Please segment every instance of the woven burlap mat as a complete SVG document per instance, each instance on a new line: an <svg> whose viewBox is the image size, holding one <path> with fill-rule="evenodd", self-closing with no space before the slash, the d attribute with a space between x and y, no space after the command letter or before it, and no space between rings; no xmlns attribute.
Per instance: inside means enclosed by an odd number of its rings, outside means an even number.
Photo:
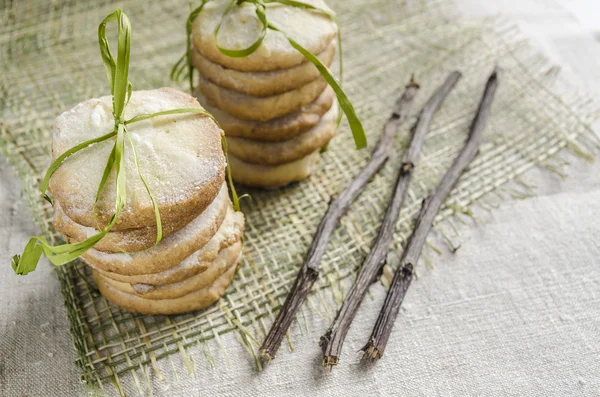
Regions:
<svg viewBox="0 0 600 397"><path fill-rule="evenodd" d="M463 22L455 18L449 2L432 0L410 1L330 1L339 15L344 41L345 87L367 131L372 144L411 73L423 86L415 102L413 116L450 70L459 69L465 74L435 119L399 221L393 253L399 255L423 196L431 189L461 147L484 84L495 62L506 68L480 154L463 177L437 219L432 235L455 250L461 240L453 230L454 222L476 217L477 211L491 208L507 197L521 197L532 194L532 188L521 181L520 176L536 165L561 174L565 149L589 159L597 145L588 125L599 117L598 109L587 97L564 88L557 77L557 71L533 51L512 26L496 21ZM306 181L277 191L249 191L241 187L240 193L251 193L253 199L242 206L247 219L244 261L225 297L209 310L178 316L143 316L125 312L103 300L91 282L86 267L79 262L57 268L82 378L94 390L116 387L122 394L124 383L133 384L140 393L157 362L180 354L189 372L194 371L186 350L190 345L219 343L219 336L232 331L253 357L296 274L331 195L338 193L368 160L369 151L354 151L350 133L345 123L320 163L320 170ZM61 112L86 98L107 95L108 89L97 46L96 24L114 8L112 1L75 0L59 2L36 0L9 1L0 12L0 148L19 174L34 217L45 237L57 239L51 226L52 210L41 198L36 186L50 159L50 143L53 120ZM304 310L334 313L349 282L367 253L379 227L411 123L407 121L399 132L390 161L369 185L342 221L329 246L318 285ZM133 24L131 74L134 90L176 85L168 80L170 67L184 50L184 24L189 8L187 2L153 2L133 0L121 2ZM424 253L424 263L439 249L431 243ZM173 372L157 374L172 382L178 377L174 365ZM385 286L393 269L386 268L381 280ZM204 357L213 362L209 348Z"/></svg>

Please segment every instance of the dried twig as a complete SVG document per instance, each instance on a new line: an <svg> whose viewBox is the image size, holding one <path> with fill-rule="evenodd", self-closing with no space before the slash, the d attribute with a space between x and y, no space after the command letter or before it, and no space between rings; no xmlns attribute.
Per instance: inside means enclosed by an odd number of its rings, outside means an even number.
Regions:
<svg viewBox="0 0 600 397"><path fill-rule="evenodd" d="M332 366L338 363L340 353L345 336L370 284L375 280L385 264L387 253L390 247L401 206L416 163L430 125L434 115L461 76L456 70L449 75L443 85L439 87L427 103L420 114L409 146L403 157L402 164L397 179L393 195L389 204L375 243L371 251L367 257L336 318L325 335L321 337L321 345L324 357L323 366Z"/></svg>
<svg viewBox="0 0 600 397"><path fill-rule="evenodd" d="M320 264L331 236L339 220L359 194L367 183L379 170L385 163L389 156L389 148L394 135L400 124L406 117L410 105L419 87L412 77L410 82L397 102L391 115L385 125L383 133L373 152L369 162L347 188L336 198L332 199L328 208L316 232L304 263L288 296L260 349L260 354L263 359L270 360L274 357L287 331L317 278L319 273Z"/></svg>
<svg viewBox="0 0 600 397"><path fill-rule="evenodd" d="M490 77L486 85L485 90L475 117L471 125L469 135L461 152L431 194L423 201L423 205L417 217L414 230L405 249L382 308L368 342L363 348L364 358L373 359L378 359L382 356L405 294L411 282L413 266L418 260L427 236L431 228L438 211L460 176L477 154L481 137L483 133L498 84L500 70L496 68Z"/></svg>

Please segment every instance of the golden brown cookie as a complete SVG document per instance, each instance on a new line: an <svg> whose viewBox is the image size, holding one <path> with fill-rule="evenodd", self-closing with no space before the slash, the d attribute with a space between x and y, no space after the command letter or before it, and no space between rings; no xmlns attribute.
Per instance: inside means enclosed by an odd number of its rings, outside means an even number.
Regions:
<svg viewBox="0 0 600 397"><path fill-rule="evenodd" d="M217 42L221 47L229 49L244 49L253 44L260 33L262 26L257 17L255 6L247 2L234 6L223 21L216 42L213 33L230 1L223 0L208 2L193 22L192 29L192 38L194 45L207 59L231 69L249 72L256 72L290 68L307 61L303 55L293 48L282 33L268 29L261 45L255 52L246 57L234 58L221 53L217 46ZM273 2L265 4L268 22L281 29L304 48L314 54L322 53L338 33L337 25L329 17L314 11ZM304 2L325 10L331 11L323 0L304 0Z"/></svg>
<svg viewBox="0 0 600 397"><path fill-rule="evenodd" d="M192 63L204 77L219 86L252 96L264 97L278 94L296 89L313 81L321 76L317 68L311 62L305 62L291 68L281 69L263 72L242 72L224 67L205 58L196 50L192 49ZM318 57L327 67L331 66L337 47L334 39Z"/></svg>
<svg viewBox="0 0 600 397"><path fill-rule="evenodd" d="M158 285L144 284L132 284L116 281L98 274L98 277L103 277L103 281L122 292L153 300L160 299L175 299L211 285L227 270L240 254L242 247L241 240L220 251L218 255L210 264L206 270L194 276L176 283Z"/></svg>
<svg viewBox="0 0 600 397"><path fill-rule="evenodd" d="M305 157L292 162L274 166L270 166L251 164L238 159L234 155L229 155L229 161L233 178L237 182L250 186L262 188L275 188L284 186L292 182L301 180L306 178L316 169L320 156L320 149Z"/></svg>
<svg viewBox="0 0 600 397"><path fill-rule="evenodd" d="M142 251L150 248L156 243L156 226L148 226L140 228L130 229L119 231L111 231L104 236L99 242L94 245L94 249L108 253L131 252ZM62 209L59 202L55 200L53 223L55 229L65 236L69 241L80 242L98 233L97 229L81 225L75 222L66 215ZM169 223L161 222L163 238L181 229L191 222L198 215L192 214L191 218L184 218L176 220L176 223Z"/></svg>
<svg viewBox="0 0 600 397"><path fill-rule="evenodd" d="M245 162L263 165L278 165L291 162L304 157L326 145L335 135L337 128L338 107L335 103L330 110L326 113L318 124L310 130L303 133L289 140L276 142L266 142L234 137L228 137L227 139L229 154Z"/></svg>
<svg viewBox="0 0 600 397"><path fill-rule="evenodd" d="M211 262L193 262L184 260L182 263L170 269L157 273L145 275L134 275L130 276L117 274L119 273L101 271L93 266L88 264L93 270L105 278L129 284L138 284L157 285L175 283L182 281L201 273L207 270Z"/></svg>
<svg viewBox="0 0 600 397"><path fill-rule="evenodd" d="M189 219L201 213L215 198L224 182L225 162L221 144L222 132L212 119L204 115L182 114L162 116L128 125L129 134L136 147L141 172L158 204L164 224L176 224L179 219ZM93 212L96 193L115 140L111 138L106 141L94 144L70 157L56 171L50 181L50 191L66 215L80 225L102 229L114 214L115 198L115 169L110 175L97 206L97 218ZM87 140L107 134L113 130L112 101L110 96L85 101L60 115L56 120L52 143L52 154L55 159L72 147ZM124 155L126 178L126 205L111 231L117 231L155 225L156 220L151 200L138 175L130 142L126 136ZM125 119L130 119L134 116L179 108L201 108L196 99L182 92L167 87L154 90L133 92L125 111Z"/></svg>
<svg viewBox="0 0 600 397"><path fill-rule="evenodd" d="M199 250L211 240L222 224L235 216L229 200L227 188L223 188L213 207L211 206L199 216L179 231L166 237L158 244L149 249L143 251L126 253L107 253L99 251L93 248L85 252L82 256L83 260L98 269L125 275L141 275L157 273L173 268L195 252Z"/></svg>
<svg viewBox="0 0 600 397"><path fill-rule="evenodd" d="M265 121L271 120L291 113L316 100L317 97L322 94L327 86L326 81L320 77L307 84L296 89L279 94L265 97L254 97L221 87L200 76L198 89L210 103L235 117L248 120Z"/></svg>
<svg viewBox="0 0 600 397"><path fill-rule="evenodd" d="M112 272L103 271L91 265L92 268L104 277L117 281L130 284L148 284L155 285L176 283L201 273L206 270L219 254L219 252L241 240L244 226L244 215L240 212L235 212L231 208L227 217L211 240L199 250L195 252L186 258L179 264L167 270L156 273L137 275L124 275Z"/></svg>
<svg viewBox="0 0 600 397"><path fill-rule="evenodd" d="M142 298L135 295L124 293L111 286L97 273L93 271L93 277L102 295L110 302L126 310L145 314L164 315L184 313L205 308L209 306L218 300L222 296L234 277L237 269L237 265L241 257L241 254L216 281L211 285L175 299L167 299L155 300Z"/></svg>
<svg viewBox="0 0 600 397"><path fill-rule="evenodd" d="M208 103L205 97L196 89L194 93L203 107L208 111L216 118L228 137L239 137L243 138L267 141L278 141L290 139L304 132L309 130L319 123L322 116L331 108L335 95L331 87L327 87L322 94L318 96L316 100L304 106L300 109L287 115L264 122L240 119L235 117L224 111Z"/></svg>

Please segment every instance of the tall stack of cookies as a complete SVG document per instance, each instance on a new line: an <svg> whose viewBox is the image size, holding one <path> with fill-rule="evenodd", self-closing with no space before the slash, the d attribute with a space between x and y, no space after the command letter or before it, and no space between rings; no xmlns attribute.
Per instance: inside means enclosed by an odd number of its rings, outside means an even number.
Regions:
<svg viewBox="0 0 600 397"><path fill-rule="evenodd" d="M224 54L223 50L241 50L252 46L260 35L262 27L254 4L242 3L228 10L231 1L211 1L206 4L193 22L191 35L193 43L191 53L193 65L201 74L195 95L202 105L218 120L227 137L232 175L236 181L250 186L273 188L306 178L317 166L321 150L335 135L339 111L334 93L315 66L291 45L282 33L269 29L259 47L249 55L234 57ZM337 25L328 17L319 12L274 2L266 4L266 13L270 24L285 30L286 34L328 66L332 64L336 50ZM305 1L316 7L329 10L322 0ZM219 23L218 35L213 34Z"/></svg>
<svg viewBox="0 0 600 397"><path fill-rule="evenodd" d="M124 154L126 181L126 204L113 227L101 240L83 254L82 258L93 270L93 277L101 293L111 302L128 310L148 314L168 314L181 313L204 308L221 297L234 276L241 254L244 217L232 207L225 182L225 157L221 146L222 131L209 116L189 114L163 115L128 125ZM108 224L115 213L116 184L114 168L100 197L96 201L96 193L115 140L111 139L91 145L68 159L53 174L50 184L55 206L54 227L71 242L80 242L98 233ZM111 96L83 101L57 118L52 143L53 160L77 144L105 134L114 128ZM195 98L173 89L163 89L133 92L124 113L127 120L139 115L181 108L201 108ZM139 174L144 178L161 215L163 239L156 245L157 227L153 203Z"/></svg>

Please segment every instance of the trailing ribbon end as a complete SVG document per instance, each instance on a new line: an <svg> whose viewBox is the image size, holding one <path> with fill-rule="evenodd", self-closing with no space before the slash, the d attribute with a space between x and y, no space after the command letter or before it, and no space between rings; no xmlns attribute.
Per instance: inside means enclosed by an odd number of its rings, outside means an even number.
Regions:
<svg viewBox="0 0 600 397"><path fill-rule="evenodd" d="M310 62L315 66L323 77L334 91L341 109L346 116L355 141L356 149L362 149L368 146L367 138L361 122L357 115L353 106L346 94L342 88L340 83L326 65L322 63L320 59L302 46L284 32L272 24L268 24L269 29L282 33L286 38L292 47L298 51Z"/></svg>
<svg viewBox="0 0 600 397"><path fill-rule="evenodd" d="M16 254L12 257L11 266L12 268L15 273L21 275L22 273L19 269L20 255Z"/></svg>
<svg viewBox="0 0 600 397"><path fill-rule="evenodd" d="M13 256L11 263L12 268L16 275L25 275L29 273L29 271L26 271L21 268L21 255L17 254Z"/></svg>
<svg viewBox="0 0 600 397"><path fill-rule="evenodd" d="M22 254L13 256L11 264L14 272L18 275L26 275L31 272L35 271L40 258L43 251L41 245L37 245L38 237L32 237L27 244Z"/></svg>
<svg viewBox="0 0 600 397"><path fill-rule="evenodd" d="M178 83L181 82L188 77L186 71L187 73L187 56L185 53L176 63L173 67L170 74L170 79L173 81Z"/></svg>
<svg viewBox="0 0 600 397"><path fill-rule="evenodd" d="M49 195L44 193L42 196L44 200L45 200L53 206L54 205L52 200L50 196Z"/></svg>
<svg viewBox="0 0 600 397"><path fill-rule="evenodd" d="M186 22L186 48L184 53L174 66L171 71L170 79L175 82L180 82L187 78L190 86L190 93L193 93L193 73L194 69L192 64L191 53L192 42L191 37L192 24L197 15L201 12L204 6L209 0L202 0L202 3L196 9L192 10ZM187 74L185 70L187 67Z"/></svg>
<svg viewBox="0 0 600 397"><path fill-rule="evenodd" d="M232 198L233 207L235 211L240 211L240 200L246 197L251 198L250 194L245 194L240 197L238 195L234 185L229 161L228 152L228 147L226 138L223 134L222 139L222 149L224 153L226 162L226 176L229 186L230 191Z"/></svg>

